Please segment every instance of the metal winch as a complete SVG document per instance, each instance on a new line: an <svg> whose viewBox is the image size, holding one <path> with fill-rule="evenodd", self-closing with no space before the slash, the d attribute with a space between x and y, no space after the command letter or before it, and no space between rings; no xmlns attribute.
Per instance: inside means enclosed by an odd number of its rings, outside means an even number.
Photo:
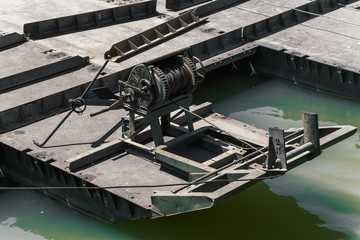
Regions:
<svg viewBox="0 0 360 240"><path fill-rule="evenodd" d="M192 93L196 88L204 79L205 73L200 74L197 70L196 65L191 59L194 59L202 65L201 61L195 57L188 57L183 54L164 59L150 65L141 64L134 67L129 74L128 81L119 81L120 95L123 101L123 108L129 111L129 115L123 118L123 135L127 137L133 138L147 126L150 125L155 145L159 145L164 143L163 137L170 125L170 113L180 109L182 111L188 110L192 100ZM192 117L188 111L184 111L189 131L193 131ZM161 118L161 123L158 119Z"/></svg>
<svg viewBox="0 0 360 240"><path fill-rule="evenodd" d="M179 96L191 94L204 79L204 75L198 73L194 62L188 57L183 55L179 55L171 59L152 65L146 66L145 64L141 64L134 67L130 73L128 80L125 82L119 81L120 95L123 99L124 107L145 113L149 112L149 110L163 105L168 100L173 99Z"/></svg>

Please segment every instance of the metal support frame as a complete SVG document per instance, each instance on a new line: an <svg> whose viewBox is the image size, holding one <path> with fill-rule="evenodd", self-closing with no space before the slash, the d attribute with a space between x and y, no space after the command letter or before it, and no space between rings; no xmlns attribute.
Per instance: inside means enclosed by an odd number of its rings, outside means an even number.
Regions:
<svg viewBox="0 0 360 240"><path fill-rule="evenodd" d="M125 136L134 139L139 132L138 129L144 129L144 126L150 125L153 138L156 147L157 146L164 144L164 135L167 133L170 126L170 113L178 109L178 105L187 109L188 109L192 101L192 96L182 96L170 101L161 106L154 109L148 109L148 112L132 109L128 104L124 103L124 108L129 111L129 117L128 122L129 122L128 126L124 125L123 132L123 136ZM188 131L194 131L194 128L191 114L185 111L186 122L188 127ZM136 124L136 115L145 118L139 123L141 124ZM159 118L162 118L160 123Z"/></svg>
<svg viewBox="0 0 360 240"><path fill-rule="evenodd" d="M49 37L58 34L63 34L76 31L80 31L98 27L141 18L153 16L156 12L156 4L157 0L146 0L141 2L123 5L117 7L97 10L97 11L81 13L79 14L45 20L36 22L28 23L24 25L24 33L28 36L33 38L44 37Z"/></svg>
<svg viewBox="0 0 360 240"><path fill-rule="evenodd" d="M187 133L176 138L166 143L166 146L162 145L158 146L155 150L155 159L160 162L169 165L182 172L186 174L190 181L192 181L207 174L215 171L219 168L229 163L242 157L246 151L228 144L225 144L228 146L222 146L222 152L216 156L201 163L192 160L174 153L173 151L179 148L193 143L205 138L207 139L207 147L201 146L205 149L208 149L212 147L219 148L219 138L212 140L208 137L215 134L216 130L211 127L203 127L191 132ZM220 138L219 133L216 135Z"/></svg>
<svg viewBox="0 0 360 240"><path fill-rule="evenodd" d="M317 119L317 115L312 113L303 113L303 131L296 131L285 136L284 130L280 128L269 128L269 147L262 148L247 154L234 153L235 150L229 149L216 157L195 166L187 159L171 153L170 150L197 140L209 134L210 128L206 129L198 129L191 133L179 137L167 143L168 147L162 146L155 149L155 159L188 172L190 181L188 185L171 192L156 192L152 197L152 208L165 215L170 215L192 210L197 209L192 205L186 205L187 201L194 200L200 202L204 199L208 199L210 203L216 203L230 196L235 194L259 181L264 177L277 177L282 175L287 171L313 158L315 154L320 154L320 137ZM334 137L339 135L342 130L340 128L334 131L328 130L324 131ZM321 141L322 146L327 146L329 141L333 143L328 136L324 136ZM199 167L204 170L204 166L215 168L213 171L198 171L195 167ZM292 144L295 148L286 152L286 144ZM353 134L355 130L350 127L346 127L349 134ZM166 206L158 204L165 198L167 202ZM211 164L217 160L224 161L218 165ZM215 180L222 180L220 183Z"/></svg>
<svg viewBox="0 0 360 240"><path fill-rule="evenodd" d="M138 34L114 44L109 51L104 54L104 59L110 59L113 61L118 61L135 53L145 49L173 36L180 33L185 31L205 21L205 18L201 19L197 17L195 12L188 12L183 14L164 23Z"/></svg>
<svg viewBox="0 0 360 240"><path fill-rule="evenodd" d="M269 145L268 156L265 162L266 167L267 171L285 171L287 170L287 166L285 148L285 144L284 129L278 128L270 128L269 131Z"/></svg>

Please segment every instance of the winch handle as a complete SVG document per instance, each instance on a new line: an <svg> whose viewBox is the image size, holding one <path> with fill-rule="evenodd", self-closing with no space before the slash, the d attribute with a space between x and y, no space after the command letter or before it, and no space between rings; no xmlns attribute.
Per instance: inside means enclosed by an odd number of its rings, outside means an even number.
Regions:
<svg viewBox="0 0 360 240"><path fill-rule="evenodd" d="M38 143L37 141L33 140L33 143L37 146L41 148L44 146L55 133L65 121L74 111L80 115L85 111L86 105L84 98L95 82L108 63L109 61L110 60L106 60L105 62L94 78L90 83L81 96L75 99L71 99L70 102L69 100L71 108L67 114L54 129L42 143ZM79 107L84 106L83 110Z"/></svg>

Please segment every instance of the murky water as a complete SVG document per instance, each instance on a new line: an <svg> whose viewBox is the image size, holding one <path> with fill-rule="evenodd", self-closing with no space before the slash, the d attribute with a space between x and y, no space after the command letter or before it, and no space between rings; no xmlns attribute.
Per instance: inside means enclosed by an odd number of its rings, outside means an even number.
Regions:
<svg viewBox="0 0 360 240"><path fill-rule="evenodd" d="M246 239L360 239L360 130L356 135L328 149L319 157L289 172L283 177L259 183L237 195L208 210L151 220L146 219L116 224L105 223L83 215L44 195L34 191L0 191L0 239L171 239L222 239L227 238ZM334 97L276 80L260 80L253 78L249 79L236 72L231 75L220 75L212 77L196 91L195 101L199 103L205 100L213 102L216 111L228 116L264 129L273 126L288 128L301 126L301 111L318 112L321 125L348 124L360 127L360 103ZM216 89L219 94L214 94Z"/></svg>

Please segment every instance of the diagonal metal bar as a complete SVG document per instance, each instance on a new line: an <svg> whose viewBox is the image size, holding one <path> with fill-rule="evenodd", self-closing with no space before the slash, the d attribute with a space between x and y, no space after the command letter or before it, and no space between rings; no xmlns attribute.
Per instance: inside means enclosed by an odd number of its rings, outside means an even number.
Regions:
<svg viewBox="0 0 360 240"><path fill-rule="evenodd" d="M95 82L108 63L108 59L103 65L94 78L90 83L83 93L80 97L73 100L69 100L71 107L71 108L67 114L49 135L42 143L38 143L37 141L33 140L34 144L39 147L43 147L50 139L61 126L72 113L75 112L79 114L83 114L82 113L86 108L86 103L84 99L83 99ZM79 107L83 106L85 107L81 110L77 110L77 108L81 108Z"/></svg>
<svg viewBox="0 0 360 240"><path fill-rule="evenodd" d="M133 36L129 38L114 44L109 51L106 52L104 56L105 59L110 59L113 61L118 61L122 58L127 57L146 48L154 45L162 41L164 41L201 23L202 23L207 19L201 19L197 16L195 12L188 12L155 27L147 30L139 34Z"/></svg>

